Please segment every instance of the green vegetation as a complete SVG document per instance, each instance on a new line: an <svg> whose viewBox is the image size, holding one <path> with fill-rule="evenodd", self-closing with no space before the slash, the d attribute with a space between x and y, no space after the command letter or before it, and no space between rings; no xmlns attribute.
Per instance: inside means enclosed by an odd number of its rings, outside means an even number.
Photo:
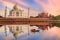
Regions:
<svg viewBox="0 0 60 40"><path fill-rule="evenodd" d="M60 23L53 23L53 26L60 27Z"/></svg>
<svg viewBox="0 0 60 40"><path fill-rule="evenodd" d="M54 20L60 20L60 15L53 17Z"/></svg>
<svg viewBox="0 0 60 40"><path fill-rule="evenodd" d="M53 17L53 20L60 20L60 15ZM53 27L54 26L60 27L60 23L53 23Z"/></svg>

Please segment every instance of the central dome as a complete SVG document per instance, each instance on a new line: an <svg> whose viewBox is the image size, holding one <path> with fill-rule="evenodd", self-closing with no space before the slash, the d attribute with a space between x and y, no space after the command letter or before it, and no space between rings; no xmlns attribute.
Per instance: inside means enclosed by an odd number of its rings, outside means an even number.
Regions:
<svg viewBox="0 0 60 40"><path fill-rule="evenodd" d="M15 4L13 8L13 9L18 10L19 9L17 4Z"/></svg>

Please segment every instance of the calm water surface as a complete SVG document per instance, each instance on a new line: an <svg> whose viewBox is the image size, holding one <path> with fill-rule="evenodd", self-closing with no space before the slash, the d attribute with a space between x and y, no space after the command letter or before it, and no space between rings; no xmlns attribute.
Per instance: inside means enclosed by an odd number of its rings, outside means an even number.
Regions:
<svg viewBox="0 0 60 40"><path fill-rule="evenodd" d="M43 30L39 29L35 26L23 25L18 25L20 26L14 25L16 26L12 25L8 25L0 27L0 40L60 40L60 28L56 27L52 27L50 30L50 28L47 30ZM31 29L35 29L40 31L38 32L31 32ZM5 28L6 26L6 30Z"/></svg>

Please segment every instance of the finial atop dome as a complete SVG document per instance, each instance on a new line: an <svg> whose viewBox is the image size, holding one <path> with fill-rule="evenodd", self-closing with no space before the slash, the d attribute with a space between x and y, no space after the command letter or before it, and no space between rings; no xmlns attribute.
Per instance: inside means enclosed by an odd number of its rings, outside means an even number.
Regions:
<svg viewBox="0 0 60 40"><path fill-rule="evenodd" d="M18 10L19 9L17 4L15 4L13 8L16 10Z"/></svg>

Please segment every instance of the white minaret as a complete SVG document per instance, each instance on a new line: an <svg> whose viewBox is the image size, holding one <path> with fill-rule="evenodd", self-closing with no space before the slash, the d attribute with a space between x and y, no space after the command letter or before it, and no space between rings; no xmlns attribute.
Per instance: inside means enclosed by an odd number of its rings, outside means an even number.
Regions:
<svg viewBox="0 0 60 40"><path fill-rule="evenodd" d="M4 16L6 19L7 13L7 7L5 7L5 12Z"/></svg>

